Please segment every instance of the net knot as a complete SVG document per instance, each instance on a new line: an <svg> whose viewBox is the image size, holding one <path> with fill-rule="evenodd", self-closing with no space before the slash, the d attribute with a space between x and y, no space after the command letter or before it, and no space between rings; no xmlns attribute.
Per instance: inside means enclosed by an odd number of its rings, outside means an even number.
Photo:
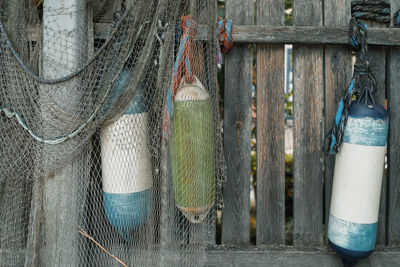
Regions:
<svg viewBox="0 0 400 267"><path fill-rule="evenodd" d="M230 52L233 47L232 28L232 20L228 19L223 19L219 17L218 17L217 21L217 25L216 29L217 33L217 39L216 43L217 51L217 59L219 64L222 64L222 53L227 54Z"/></svg>

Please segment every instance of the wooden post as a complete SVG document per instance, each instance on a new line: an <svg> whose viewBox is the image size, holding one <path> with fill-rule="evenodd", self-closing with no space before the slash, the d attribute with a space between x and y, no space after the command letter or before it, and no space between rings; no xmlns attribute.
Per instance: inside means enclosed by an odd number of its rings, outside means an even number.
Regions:
<svg viewBox="0 0 400 267"><path fill-rule="evenodd" d="M86 253L79 240L85 239L79 235L78 227L84 227L85 212L84 211L86 190L80 183L89 173L90 168L88 161L90 154L88 149L83 149L79 155L64 166L60 171L48 173L43 177L43 173L37 173L33 191L33 200L31 212L30 243L27 247L26 266L36 265L45 266L77 266L80 262L80 252L82 256ZM43 42L43 75L48 78L60 78L77 69L86 58L81 58L80 49L87 49L86 38L86 0L69 0L59 1L45 0L43 4L43 25L44 29ZM65 94L75 93L68 88L75 88L70 83L64 88L57 88L59 95L54 96L54 100L61 109L73 113L79 105L78 101L79 97L73 97L66 103ZM46 145L43 158L46 158L47 151L62 149L62 147ZM42 94L52 89L43 84ZM44 109L43 116L45 123L47 116L46 109ZM77 142L72 139L65 142ZM76 94L82 93L75 90Z"/></svg>
<svg viewBox="0 0 400 267"><path fill-rule="evenodd" d="M251 100L252 78L253 50L251 45L236 45L229 55L226 57L225 64L224 123L224 151L227 167L227 178L224 190L224 207L222 221L222 243L248 243L250 239L249 229L250 229L250 171L251 136L250 132L251 122ZM236 25L253 24L254 16L254 0L248 1L244 4L242 0L230 0L226 2L226 17L232 19Z"/></svg>
<svg viewBox="0 0 400 267"><path fill-rule="evenodd" d="M389 124L388 153L388 209L387 224L388 226L386 234L386 244L390 246L400 245L400 226L399 222L400 216L400 137L400 77L399 73L400 67L400 47L394 47L390 49L388 60L388 72L387 76L388 94L387 98L388 102ZM395 13L400 9L400 2L397 0L392 0L391 5L392 19Z"/></svg>
<svg viewBox="0 0 400 267"><path fill-rule="evenodd" d="M348 45L326 45L325 50L325 112L324 135L326 136L331 129L334 119L340 98L348 88L352 77L352 69L351 50ZM335 1L326 1L324 8L324 26L329 27L347 27L351 17L351 0L339 0ZM329 144L325 143L324 149L325 159L325 224L328 225L331 197L335 162L335 156L328 153L327 148Z"/></svg>
<svg viewBox="0 0 400 267"><path fill-rule="evenodd" d="M257 219L256 230L257 234L256 239L257 244L281 245L285 245L285 142L284 138L285 130L284 105L285 101L284 94L284 44L277 44L275 45L257 45L257 205ZM285 22L284 1L266 0L257 0L257 25L268 26L284 26Z"/></svg>
<svg viewBox="0 0 400 267"><path fill-rule="evenodd" d="M322 224L323 200L322 196L323 188L323 176L321 160L323 153L323 77L323 47L314 45L293 45L293 58L294 114L294 245L299 247L302 246L312 246L322 244ZM294 1L293 14L294 26L322 26L323 22L322 15L322 2L319 0L311 0L307 1Z"/></svg>

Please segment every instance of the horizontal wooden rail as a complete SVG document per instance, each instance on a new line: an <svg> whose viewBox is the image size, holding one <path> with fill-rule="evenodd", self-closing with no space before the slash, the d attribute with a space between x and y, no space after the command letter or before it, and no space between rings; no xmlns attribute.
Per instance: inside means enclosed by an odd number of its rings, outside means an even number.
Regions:
<svg viewBox="0 0 400 267"><path fill-rule="evenodd" d="M318 27L280 26L264 26L242 25L233 25L233 38L235 43L246 43L265 44L269 43L300 44L348 44L348 27ZM368 43L375 45L400 46L400 28L369 28L368 35ZM111 24L105 23L96 23L94 26L95 38L100 38L104 39L108 37L111 29ZM206 39L206 34L204 31L205 28L200 26L198 36L199 34L199 39Z"/></svg>
<svg viewBox="0 0 400 267"><path fill-rule="evenodd" d="M287 26L275 27L253 26L234 26L233 31L233 38L235 43L285 43L290 44L294 43L311 44L348 44L348 28L344 27L309 27ZM400 46L400 28L369 28L368 35L368 43L375 45Z"/></svg>
<svg viewBox="0 0 400 267"><path fill-rule="evenodd" d="M264 266L297 266L301 267L306 266L318 266L333 267L342 266L340 258L334 252L323 247L304 250L295 249L291 247L276 248L264 247L263 246L243 248L226 248L219 246L209 248L206 252L206 262L205 266L227 267L240 266ZM400 251L396 250L381 250L377 249L370 257L359 262L356 267L364 267L371 266L375 267L382 266L398 266L400 259Z"/></svg>
<svg viewBox="0 0 400 267"><path fill-rule="evenodd" d="M277 26L272 27L268 26L238 25L234 25L232 34L235 43L274 44L348 44L348 28L344 27L323 27ZM368 43L374 45L400 46L400 28L369 28L368 33ZM107 39L112 29L112 24L108 23L94 23L94 39ZM31 35L33 39L38 39L40 31L38 27L31 27ZM200 27L198 33L198 37L202 40L206 39L205 27Z"/></svg>

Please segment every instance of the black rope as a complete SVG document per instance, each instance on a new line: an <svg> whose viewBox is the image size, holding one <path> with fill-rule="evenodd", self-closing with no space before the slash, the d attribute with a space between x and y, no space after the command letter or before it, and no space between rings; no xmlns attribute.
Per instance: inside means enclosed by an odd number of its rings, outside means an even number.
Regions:
<svg viewBox="0 0 400 267"><path fill-rule="evenodd" d="M352 17L373 20L384 23L390 23L390 2L383 0L353 0L351 4L351 9Z"/></svg>
<svg viewBox="0 0 400 267"><path fill-rule="evenodd" d="M39 76L34 73L26 64L21 58L18 53L9 39L5 28L3 23L0 18L0 29L2 36L8 47L17 61L25 72L33 79L37 82L41 84L45 84L50 85L62 83L70 80L74 78L87 69L89 65L90 65L98 59L100 55L107 47L111 45L112 42L117 34L123 23L127 18L129 14L131 8L123 13L118 21L115 25L110 35L100 49L82 66L75 71L63 77L54 79L47 79Z"/></svg>
<svg viewBox="0 0 400 267"><path fill-rule="evenodd" d="M349 42L352 50L357 52L355 65L354 66L354 71L352 80L349 87L340 101L338 111L337 111L333 125L329 135L329 147L328 149L330 154L334 154L338 152L342 139L348 116L349 108L354 97L358 98L360 95L364 87L369 87L373 95L376 91L376 81L372 70L368 53L367 36L368 38L367 29L367 25L363 23L356 18L351 18L349 25Z"/></svg>

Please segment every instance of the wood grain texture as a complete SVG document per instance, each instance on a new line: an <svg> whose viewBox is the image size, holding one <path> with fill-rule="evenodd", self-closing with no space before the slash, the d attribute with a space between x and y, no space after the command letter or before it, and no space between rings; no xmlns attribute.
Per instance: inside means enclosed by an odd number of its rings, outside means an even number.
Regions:
<svg viewBox="0 0 400 267"><path fill-rule="evenodd" d="M316 26L312 27L292 26L270 26L248 25L237 25L234 20L234 30L232 34L235 44L245 44L252 43L257 44L276 43L297 44L301 43L316 44L348 44L348 27L320 27ZM369 44L395 46L400 43L400 28L394 28L381 29L377 28L370 28L368 32L368 39ZM108 39L112 25L108 23L95 23L95 39ZM202 25L199 25L198 34L198 39L206 39L207 35L205 29ZM31 28L32 33L39 32L39 28Z"/></svg>
<svg viewBox="0 0 400 267"><path fill-rule="evenodd" d="M228 248L214 247L205 252L207 260L205 266L222 267L250 266L254 267L293 266L303 267L316 266L333 267L342 266L341 260L334 252L323 247L318 247L311 250L295 250L289 247L280 249L273 249L262 247L252 249L250 248ZM397 266L400 261L400 251L383 251L379 250L374 252L371 256L357 263L356 267L382 267Z"/></svg>
<svg viewBox="0 0 400 267"><path fill-rule="evenodd" d="M391 48L389 56L389 73L388 96L389 126L388 149L388 180L389 188L388 219L387 240L389 245L400 245L400 222L399 224L400 216L400 77L399 73L400 67L400 47L396 48Z"/></svg>
<svg viewBox="0 0 400 267"><path fill-rule="evenodd" d="M388 207L386 242L390 246L400 245L400 174L400 77L399 73L400 67L400 47L390 48L388 60L388 82L387 92L389 119L388 155ZM396 0L392 0L391 5L392 19L395 12L400 9L400 1Z"/></svg>
<svg viewBox="0 0 400 267"><path fill-rule="evenodd" d="M257 210L256 239L257 244L285 245L285 153L284 134L285 130L284 115L284 45L280 45L257 45L257 163L257 202L256 206ZM284 25L284 5L283 1L266 0L259 0L257 3L257 25Z"/></svg>
<svg viewBox="0 0 400 267"><path fill-rule="evenodd" d="M325 48L325 112L324 135L327 136L332 126L339 101L341 97L347 89L350 83L352 76L352 70L351 51L349 47L344 45L327 45ZM348 26L349 21L351 17L351 0L340 0L336 1L328 1L325 3L324 10L325 14L324 19L325 26L332 27ZM325 224L328 225L332 186L335 160L335 156L329 154L327 150L329 143L327 138L324 146L325 159L324 163L325 167Z"/></svg>
<svg viewBox="0 0 400 267"><path fill-rule="evenodd" d="M323 187L323 176L321 160L323 153L323 98L324 94L323 85L323 47L319 46L315 46L293 45L293 58L294 116L294 230L294 245L298 247L305 246L314 246L322 244L323 197L322 199ZM295 25L304 26L322 26L322 1L314 0L308 1L295 1L293 11L293 20Z"/></svg>
<svg viewBox="0 0 400 267"><path fill-rule="evenodd" d="M250 210L250 167L251 137L250 133L251 121L251 99L253 51L252 47L247 45L236 45L229 55L226 57L225 66L224 133L224 151L227 167L227 178L224 190L224 207L222 221L222 235L221 239L223 243L248 243L250 238L249 230ZM226 16L236 22L235 25L248 24L252 24L254 16L253 1L249 1L245 6L240 0L231 0L226 3Z"/></svg>
<svg viewBox="0 0 400 267"><path fill-rule="evenodd" d="M382 46L369 46L368 52L377 84L377 93L374 98L382 105L385 106L386 90L386 52L387 48ZM378 230L376 244L379 245L385 245L386 225L386 202L387 180L386 175L387 174L383 173L380 203L379 209L378 224ZM374 27L378 29L386 27L386 25L381 23L376 22L366 21L369 27ZM369 38L368 39L368 43L370 43Z"/></svg>

